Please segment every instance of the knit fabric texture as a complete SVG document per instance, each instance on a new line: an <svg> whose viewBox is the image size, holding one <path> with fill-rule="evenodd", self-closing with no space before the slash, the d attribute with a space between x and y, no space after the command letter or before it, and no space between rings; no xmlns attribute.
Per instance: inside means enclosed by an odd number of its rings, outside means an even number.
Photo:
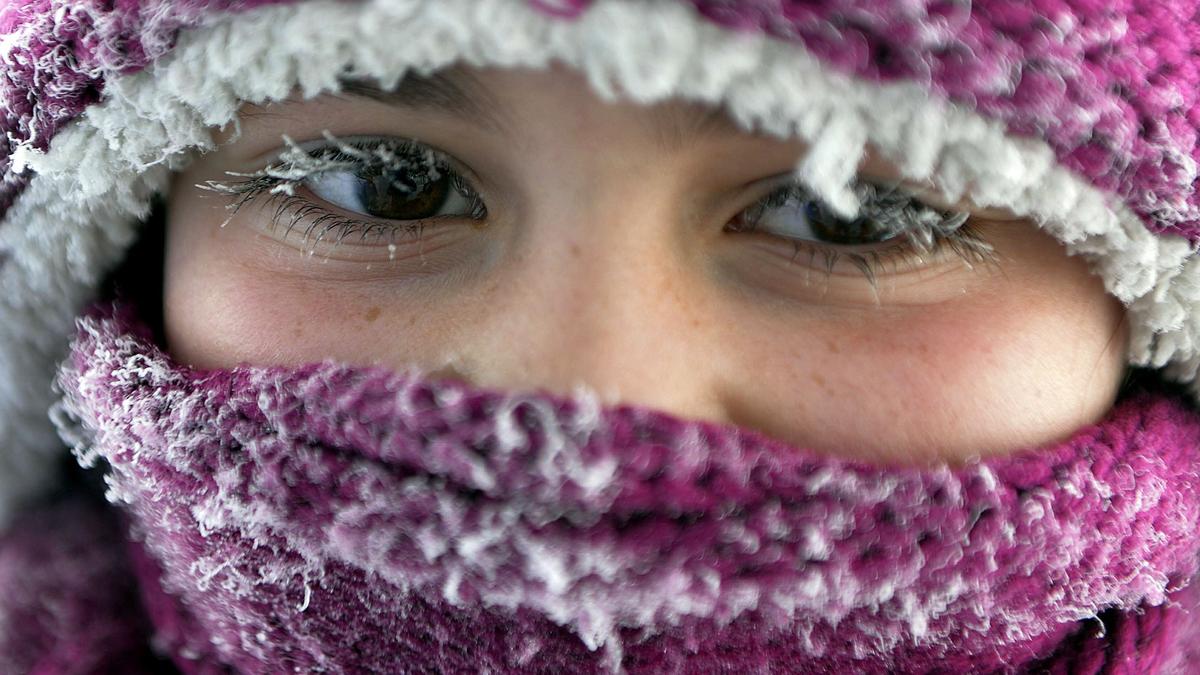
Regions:
<svg viewBox="0 0 1200 675"><path fill-rule="evenodd" d="M1064 164L1131 206L1152 230L1200 238L1200 196L1195 191L1200 116L1200 21L1197 0L1043 0L1015 3L1005 0L917 0L900 3L871 0L827 0L799 3L782 0L677 0L691 4L707 19L736 30L765 32L782 39L800 42L811 52L845 73L874 80L908 80L925 84L932 92L1003 122L1014 134L1046 139ZM0 171L0 218L28 181L12 168L11 155L21 145L45 150L59 130L103 97L106 79L142 69L170 50L179 31L217 15L290 0L151 0L9 0L0 7L0 36L4 45L5 77L0 79ZM591 0L529 0L535 7L567 21L577 17L592 4Z"/></svg>
<svg viewBox="0 0 1200 675"><path fill-rule="evenodd" d="M1036 664L1053 672L1161 673L1181 653L1175 641L1195 624L1191 603L1174 600L1196 572L1200 507L1200 419L1184 400L1145 392L1122 401L1103 422L1054 445L958 468L880 468L814 454L739 428L686 420L632 406L602 407L587 399L487 390L410 373L338 365L198 371L172 363L127 310L109 308L88 316L58 381L65 397L55 414L83 464L108 466L108 497L131 517L139 575L158 639L186 672L205 672L221 663L243 672L307 671L678 672L766 672L784 663L800 672L1016 672Z"/></svg>

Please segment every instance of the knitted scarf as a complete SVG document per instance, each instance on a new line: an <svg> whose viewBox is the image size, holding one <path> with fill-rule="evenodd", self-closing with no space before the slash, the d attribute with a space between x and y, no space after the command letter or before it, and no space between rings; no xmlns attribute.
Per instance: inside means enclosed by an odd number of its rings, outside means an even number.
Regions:
<svg viewBox="0 0 1200 675"><path fill-rule="evenodd" d="M1126 395L1105 420L1053 445L957 467L876 467L809 452L740 428L682 419L636 406L600 406L590 398L489 390L406 372L323 363L296 368L189 369L165 356L130 310L112 307L88 314L58 379L64 398L54 414L82 464L106 466L107 497L122 517L129 557L80 554L103 546L80 508L66 507L59 536L44 545L51 522L28 519L0 545L0 591L19 587L64 609L19 640L0 630L7 663L33 669L36 649L74 647L73 656L42 663L37 672L75 672L100 658L100 645L144 659L112 622L136 623L184 672L452 672L1149 673L1184 672L1198 626L1191 581L1200 551L1200 418L1184 400L1153 390ZM121 575L135 580L146 614L95 606L119 600ZM34 602L3 607L12 626Z"/></svg>

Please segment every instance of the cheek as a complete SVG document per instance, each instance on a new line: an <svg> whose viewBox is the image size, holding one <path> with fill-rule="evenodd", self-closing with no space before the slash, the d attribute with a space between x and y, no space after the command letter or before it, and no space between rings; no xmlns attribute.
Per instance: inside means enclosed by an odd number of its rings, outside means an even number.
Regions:
<svg viewBox="0 0 1200 675"><path fill-rule="evenodd" d="M405 331L416 332L412 322L398 324L389 308L379 301L382 294L368 284L326 283L291 272L309 263L293 251L285 252L243 229L216 227L222 219L208 210L207 205L185 190L172 204L169 215L164 286L164 320L169 352L182 362L198 367L228 367L239 363L288 365L329 358L358 363L374 361L373 356L395 350L397 345L413 345L415 341L405 339Z"/></svg>
<svg viewBox="0 0 1200 675"><path fill-rule="evenodd" d="M331 285L325 282L289 276L275 268L264 270L252 260L240 260L221 253L223 246L191 248L186 260L168 261L164 311L168 349L178 359L193 366L219 368L241 363L261 365L296 365L329 359L358 364L424 362L437 358L432 347L446 342L447 312L433 312L421 297L364 285Z"/></svg>
<svg viewBox="0 0 1200 675"><path fill-rule="evenodd" d="M741 412L748 423L800 445L870 461L900 463L954 462L1054 442L1099 419L1112 406L1124 371L1127 338L1122 309L1080 266L1052 280L1056 293L1047 291L1043 277L950 302L917 308L881 309L844 321L810 322L791 331L792 340L773 339L753 350L760 356L735 368L765 374L758 387L762 393L748 398ZM790 353L788 360L766 358L771 354Z"/></svg>

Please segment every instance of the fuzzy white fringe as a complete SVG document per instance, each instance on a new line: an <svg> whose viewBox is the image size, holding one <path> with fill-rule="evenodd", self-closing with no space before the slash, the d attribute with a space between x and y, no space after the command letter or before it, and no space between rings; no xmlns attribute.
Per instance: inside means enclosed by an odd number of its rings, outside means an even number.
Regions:
<svg viewBox="0 0 1200 675"><path fill-rule="evenodd" d="M845 212L857 208L848 186L868 145L913 180L931 182L950 203L963 199L1027 216L1090 261L1110 292L1127 305L1133 332L1130 362L1161 367L1178 380L1192 382L1200 363L1200 261L1182 237L1151 235L1131 212L1061 166L1045 142L1009 137L1001 125L962 108L934 100L917 84L871 84L832 72L797 45L720 29L681 4L623 0L600 0L577 21L548 19L521 0L377 0L353 4L328 0L310 0L290 6L269 7L215 20L185 33L174 51L143 72L108 81L104 99L57 136L46 154L20 148L13 160L37 174L0 226L0 243L16 255L0 272L0 513L2 523L19 500L43 490L62 449L47 418L54 368L64 355L73 320L134 239L154 193L165 193L170 171L183 167L195 153L214 149L211 130L234 122L240 104L286 99L298 87L305 97L338 90L340 76L372 77L392 86L409 71L428 72L459 62L480 65L542 67L555 60L580 70L602 96L649 103L675 97L722 105L746 128L805 140L813 146L797 173L816 191Z"/></svg>

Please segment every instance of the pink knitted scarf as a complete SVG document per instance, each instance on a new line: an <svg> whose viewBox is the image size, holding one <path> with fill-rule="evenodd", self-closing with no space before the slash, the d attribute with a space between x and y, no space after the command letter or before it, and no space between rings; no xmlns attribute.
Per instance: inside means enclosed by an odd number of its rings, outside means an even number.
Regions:
<svg viewBox="0 0 1200 675"><path fill-rule="evenodd" d="M107 463L109 497L128 517L139 584L159 644L185 672L212 672L229 665L241 672L772 672L1177 672L1196 624L1189 586L1200 550L1200 419L1185 402L1146 391L1125 398L1104 421L1054 445L958 468L880 468L816 455L743 429L681 419L643 408L600 406L584 398L493 391L386 370L337 365L198 371L173 363L128 313L116 308L87 317L60 377L59 421L84 465Z"/></svg>

